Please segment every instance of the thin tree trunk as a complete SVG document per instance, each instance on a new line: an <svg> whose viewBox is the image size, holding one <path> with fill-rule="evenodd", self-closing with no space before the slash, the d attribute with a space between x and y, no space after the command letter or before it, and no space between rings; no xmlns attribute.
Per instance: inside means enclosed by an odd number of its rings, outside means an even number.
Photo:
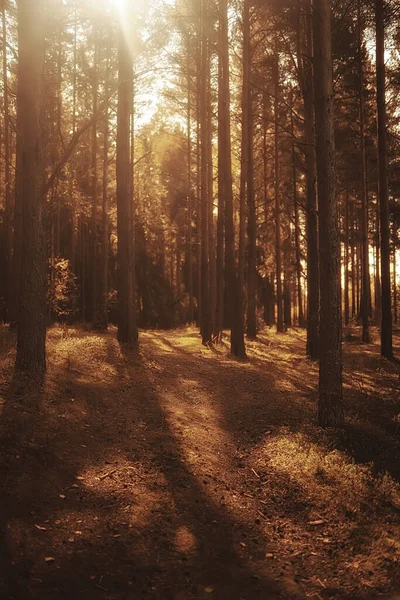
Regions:
<svg viewBox="0 0 400 600"><path fill-rule="evenodd" d="M257 280L257 223L254 182L254 161L253 138L253 107L251 85L249 80L248 121L249 134L248 137L248 161L247 165L248 169L247 182L248 220L248 263L247 286L248 303L247 310L247 337L254 340L257 336L257 300L256 296ZM250 73L251 60L248 68Z"/></svg>
<svg viewBox="0 0 400 600"><path fill-rule="evenodd" d="M352 294L352 307L351 314L353 320L356 316L357 299L356 296L356 259L355 252L356 248L355 231L354 205L352 205L351 216L351 252L351 272Z"/></svg>
<svg viewBox="0 0 400 600"><path fill-rule="evenodd" d="M213 187L214 183L213 166L213 122L212 115L213 111L211 93L211 45L209 41L207 51L208 55L207 60L208 64L207 73L207 125L206 130L207 142L207 157L206 161L207 169L207 197L208 219L208 241L209 263L209 307L210 319L209 325L211 341L215 330L217 298L216 261L216 245L214 215L214 198Z"/></svg>
<svg viewBox="0 0 400 600"><path fill-rule="evenodd" d="M239 197L239 302L245 313L245 277L246 255L246 207L248 188L247 190L248 164L248 138L249 134L248 111L248 105L249 97L248 93L249 81L249 44L250 0L244 0L243 5L243 25L242 70L243 70L242 81L241 115L242 119L241 142L240 186Z"/></svg>
<svg viewBox="0 0 400 600"><path fill-rule="evenodd" d="M244 335L244 316L239 277L235 256L234 210L233 205L232 174L230 103L229 64L228 21L227 15L228 7L227 0L219 0L220 18L220 33L221 41L220 53L219 112L218 124L219 128L219 177L221 181L221 191L225 198L225 230L227 291L229 311L229 321L231 329L231 355L241 358L246 358Z"/></svg>
<svg viewBox="0 0 400 600"><path fill-rule="evenodd" d="M398 322L398 306L397 279L397 262L396 258L398 238L397 227L397 223L394 219L393 232L394 243L393 246L393 301L394 323L397 324Z"/></svg>
<svg viewBox="0 0 400 600"><path fill-rule="evenodd" d="M376 36L376 68L378 127L378 166L379 188L380 214L381 260L382 317L381 326L381 355L389 359L393 359L392 330L391 295L390 274L390 243L389 210L388 169L388 163L386 129L385 48L384 5L384 0L375 0Z"/></svg>
<svg viewBox="0 0 400 600"><path fill-rule="evenodd" d="M314 94L313 83L313 51L311 5L310 0L305 0L305 53L308 58L303 68L304 74L303 94L305 114L305 143L306 165L306 190L307 198L306 203L307 257L307 332L306 353L313 361L319 358L319 274L318 241L317 205L316 184L316 172L313 98Z"/></svg>
<svg viewBox="0 0 400 600"><path fill-rule="evenodd" d="M117 186L117 222L118 244L118 288L119 308L118 341L133 346L137 346L138 336L135 311L133 281L134 274L133 251L133 229L132 225L133 217L132 213L130 159L130 115L132 99L132 87L133 67L130 49L125 37L125 33L121 26L119 34L118 63L118 101L117 124L117 145L116 164Z"/></svg>
<svg viewBox="0 0 400 600"><path fill-rule="evenodd" d="M108 171L109 161L109 110L107 102L105 106L104 117L103 148L103 166L102 189L102 259L99 300L100 300L97 318L97 325L99 329L106 330L108 326L108 261L109 257L108 252L108 188L109 173ZM106 58L105 83L105 96L107 99L109 86L110 68L110 57L108 52ZM111 44L111 35L109 32L108 39L108 43Z"/></svg>
<svg viewBox="0 0 400 600"><path fill-rule="evenodd" d="M358 0L357 10L358 28L358 48L359 70L359 104L360 126L360 153L361 175L361 225L362 247L362 276L361 299L362 340L365 344L370 342L369 323L369 299L370 295L369 284L369 254L368 231L368 214L366 168L365 135L364 92L364 80L363 49L362 44L363 28L361 20L361 0Z"/></svg>
<svg viewBox="0 0 400 600"><path fill-rule="evenodd" d="M224 107L226 100L224 96L225 92L224 77L224 61L223 54L225 50L223 47L225 41L223 37L222 22L224 16L220 14L219 35L219 52L218 75L218 208L217 231L217 295L216 322L214 336L217 341L221 341L224 324L225 292L225 259L230 260L225 257L226 250L224 242L225 230L225 221L226 217L225 212L226 179L225 166L226 157L225 139L226 118ZM225 9L222 2L220 2L220 13ZM231 322L231 312L228 306L229 318L229 327Z"/></svg>
<svg viewBox="0 0 400 600"><path fill-rule="evenodd" d="M201 74L201 45L199 41L199 51L197 73L197 79L198 91L197 89L196 124L196 193L197 215L197 306L197 324L199 327L201 333L202 323L202 245L202 228L201 179L201 150L200 117L200 96Z"/></svg>
<svg viewBox="0 0 400 600"><path fill-rule="evenodd" d="M187 151L187 207L187 253L188 275L188 282L189 302L188 315L187 319L189 324L192 324L194 320L193 284L193 261L192 238L192 179L191 175L192 157L191 121L191 95L192 91L191 86L191 78L190 55L188 51L187 78L187 93L188 97L187 108L187 138L188 142Z"/></svg>
<svg viewBox="0 0 400 600"><path fill-rule="evenodd" d="M280 201L279 145L279 58L279 54L275 51L273 70L274 100L274 157L275 163L274 182L275 204L275 253L276 271L277 327L278 332L284 332L283 313L282 275L281 252L281 221L280 214L281 210Z"/></svg>
<svg viewBox="0 0 400 600"><path fill-rule="evenodd" d="M5 308L5 322L9 320L10 305L12 298L11 290L12 274L12 243L13 237L12 222L13 208L12 204L11 175L10 165L11 157L10 132L9 103L8 81L7 60L7 40L6 9L3 5L2 16L3 50L3 95L4 117L4 175L5 197L5 211L4 215L5 235L5 245L4 243L5 253L4 261L5 267L5 288L4 292Z"/></svg>
<svg viewBox="0 0 400 600"><path fill-rule="evenodd" d="M73 58L73 79L72 102L72 135L75 136L76 130L76 109L77 87L77 15L76 4L74 1L74 35ZM75 206L72 206L71 210L72 214L71 223L72 230L71 241L71 270L74 275L76 275L79 269L77 262L77 238L78 234L79 220ZM73 187L74 167L71 161L70 167L69 190L71 199L73 195ZM77 308L77 294L74 290L72 298L72 319L75 319Z"/></svg>
<svg viewBox="0 0 400 600"><path fill-rule="evenodd" d="M212 342L211 318L210 309L210 279L209 256L209 208L208 203L210 200L208 193L209 189L208 184L208 140L207 129L208 125L207 112L207 83L209 75L209 60L207 26L208 4L208 0L201 0L201 66L200 89L200 139L201 161L201 295L202 303L201 314L202 318L201 325L202 344L206 345Z"/></svg>
<svg viewBox="0 0 400 600"><path fill-rule="evenodd" d="M346 327L349 323L349 190L347 189L345 204L345 245L344 268L344 320Z"/></svg>
<svg viewBox="0 0 400 600"><path fill-rule="evenodd" d="M377 200L377 204L375 212L376 234L376 240L375 253L376 257L375 266L375 310L374 315L375 323L379 326L381 322L382 316L382 309L381 288L380 265L380 227L379 208L379 204Z"/></svg>
<svg viewBox="0 0 400 600"><path fill-rule="evenodd" d="M292 158L292 174L293 196L295 235L296 268L297 288L298 318L298 323L300 327L304 327L305 324L303 306L301 275L301 257L300 236L299 209L297 193L297 172L296 153L294 133L293 101L293 89L291 89L290 95L291 117Z"/></svg>
<svg viewBox="0 0 400 600"><path fill-rule="evenodd" d="M315 114L316 124L316 153L319 208L319 223L320 229L319 248L320 270L320 349L318 417L320 427L342 427L344 420L342 394L341 300L340 287L340 247L338 227L336 192L335 144L334 135L332 65L330 0L314 0L313 9L314 73Z"/></svg>
<svg viewBox="0 0 400 600"><path fill-rule="evenodd" d="M97 117L98 95L98 53L97 30L95 36L94 61L93 69L92 92L92 105L93 115L91 149L91 176L92 210L91 225L92 241L92 262L91 266L92 274L92 285L91 293L92 297L91 308L91 318L96 329L98 326L97 321L98 317L97 313L99 308L98 279L98 241L97 222L98 200L98 182L97 159L97 151L98 147L97 138L97 129L98 121Z"/></svg>

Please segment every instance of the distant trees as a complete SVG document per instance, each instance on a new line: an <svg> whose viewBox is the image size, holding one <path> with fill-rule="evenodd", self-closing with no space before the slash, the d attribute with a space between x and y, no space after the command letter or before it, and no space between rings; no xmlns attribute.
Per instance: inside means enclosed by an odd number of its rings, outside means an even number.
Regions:
<svg viewBox="0 0 400 600"><path fill-rule="evenodd" d="M0 168L0 298L2 319L18 329L18 369L43 371L45 325L56 319L84 320L94 329L105 330L110 320L118 325L118 340L136 346L139 327L170 327L197 322L204 345L224 343L224 331L230 329L231 354L246 358L245 338L256 340L265 324L283 334L293 326L306 327L306 355L321 362L320 424L341 424L341 313L346 327L360 325L363 342L369 343L371 322L380 325L382 355L392 359L392 313L398 317L399 254L398 115L398 66L393 55L385 66L385 47L399 42L389 5L383 1L330 4L327 0L294 0L289 2L180 0L159 10L163 0L153 0L130 12L101 2L95 7L79 0L51 0L57 10L45 11L43 2L19 1L17 13L12 0L2 6ZM374 22L376 31L376 66L367 49L367 32ZM54 297L60 277L69 279L62 295L62 316ZM329 18L332 22L332 44L329 48ZM34 28L27 21L38 18Z"/></svg>

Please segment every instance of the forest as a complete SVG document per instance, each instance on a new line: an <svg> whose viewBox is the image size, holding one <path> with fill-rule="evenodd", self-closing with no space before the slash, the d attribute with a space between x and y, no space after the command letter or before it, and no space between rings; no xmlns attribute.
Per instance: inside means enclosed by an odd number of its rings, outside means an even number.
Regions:
<svg viewBox="0 0 400 600"><path fill-rule="evenodd" d="M0 0L0 598L6 600L98 599L221 600L399 600L400 588L400 0Z"/></svg>

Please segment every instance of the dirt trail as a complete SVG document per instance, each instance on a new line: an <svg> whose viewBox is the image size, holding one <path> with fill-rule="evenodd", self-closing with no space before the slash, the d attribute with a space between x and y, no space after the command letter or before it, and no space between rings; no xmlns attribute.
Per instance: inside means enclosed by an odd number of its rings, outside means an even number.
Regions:
<svg viewBox="0 0 400 600"><path fill-rule="evenodd" d="M392 418L400 411L395 369L383 362L376 372L376 348L371 344L371 364L358 364L349 345L347 360L351 368L346 395L352 408L348 420L351 434L337 437L323 433L314 426L317 369L304 358L302 333L280 338L267 332L249 346L250 362L239 363L230 359L223 347L212 352L201 346L196 330L142 333L139 355L121 352L113 334L95 335L72 329L66 338L58 328L49 333L49 370L45 384L35 389L20 382L4 383L2 475L6 539L11 567L1 598L33 597L41 600L77 598L111 600L146 598L180 600L203 599L368 598L388 592L398 581L398 509L396 424ZM379 446L377 465L392 474L385 477L363 465L363 447ZM381 407L378 423L368 421L378 399ZM373 391L358 390L357 375ZM3 375L5 381L11 377L6 365Z"/></svg>

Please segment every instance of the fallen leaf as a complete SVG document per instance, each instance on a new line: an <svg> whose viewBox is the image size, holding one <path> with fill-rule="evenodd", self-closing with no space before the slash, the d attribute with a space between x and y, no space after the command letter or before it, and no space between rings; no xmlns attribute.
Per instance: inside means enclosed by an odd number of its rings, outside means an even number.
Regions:
<svg viewBox="0 0 400 600"><path fill-rule="evenodd" d="M81 476L77 476L76 479L80 481L83 481L84 479L85 478Z"/></svg>
<svg viewBox="0 0 400 600"><path fill-rule="evenodd" d="M61 520L56 520L55 523L57 525L61 524Z"/></svg>
<svg viewBox="0 0 400 600"><path fill-rule="evenodd" d="M77 535L82 535L82 531L76 530L78 531L74 531L74 534Z"/></svg>
<svg viewBox="0 0 400 600"><path fill-rule="evenodd" d="M310 520L308 524L311 525L315 526L317 525L321 525L325 523L325 521L321 519L319 520L311 521Z"/></svg>
<svg viewBox="0 0 400 600"><path fill-rule="evenodd" d="M210 586L208 587L206 587L205 590L206 593L212 593L214 590L214 588Z"/></svg>
<svg viewBox="0 0 400 600"><path fill-rule="evenodd" d="M79 488L79 485L75 483L70 487L75 488Z"/></svg>
<svg viewBox="0 0 400 600"><path fill-rule="evenodd" d="M273 556L273 553L266 553L266 558L273 558L274 554Z"/></svg>
<svg viewBox="0 0 400 600"><path fill-rule="evenodd" d="M35 524L35 526L38 530L42 531L46 531L46 528L42 526Z"/></svg>
<svg viewBox="0 0 400 600"><path fill-rule="evenodd" d="M63 494L61 494L60 493L59 498L64 499L67 497Z"/></svg>
<svg viewBox="0 0 400 600"><path fill-rule="evenodd" d="M47 557L44 557L45 562L50 563L50 562L54 562L55 560L55 558L50 556L45 556Z"/></svg>
<svg viewBox="0 0 400 600"><path fill-rule="evenodd" d="M242 542L240 542L240 544L242 547L246 547L246 543Z"/></svg>

